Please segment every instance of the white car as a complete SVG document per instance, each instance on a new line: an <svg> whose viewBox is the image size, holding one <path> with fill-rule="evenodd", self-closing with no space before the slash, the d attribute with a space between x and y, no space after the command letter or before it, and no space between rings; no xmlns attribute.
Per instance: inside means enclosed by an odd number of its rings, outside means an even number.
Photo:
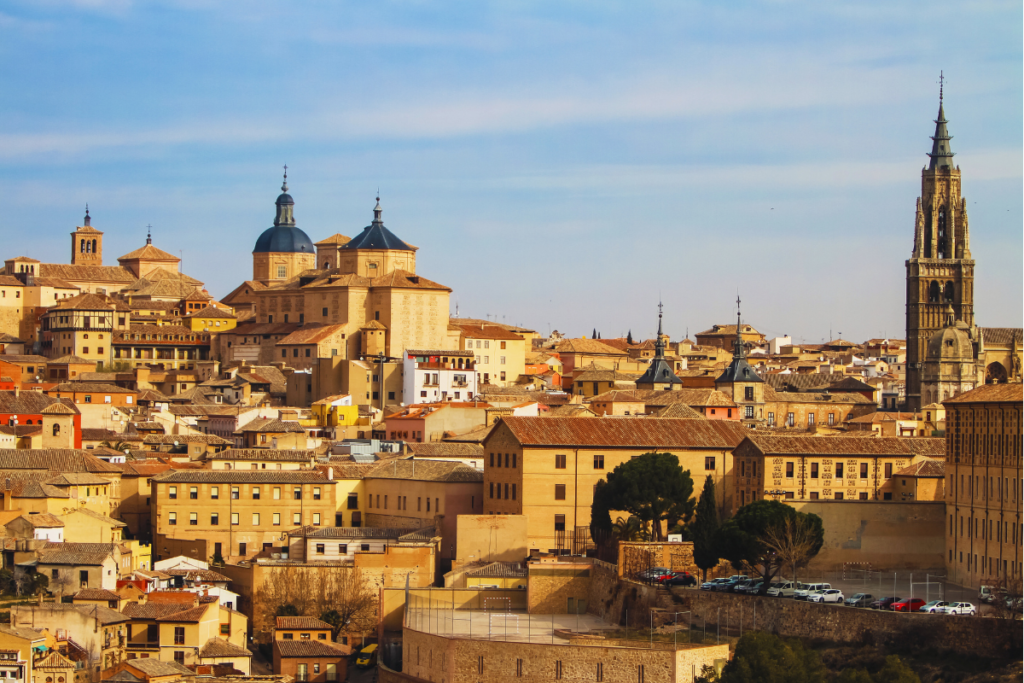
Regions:
<svg viewBox="0 0 1024 683"><path fill-rule="evenodd" d="M945 601L935 600L924 604L919 611L925 613L942 613L943 609L951 604Z"/></svg>
<svg viewBox="0 0 1024 683"><path fill-rule="evenodd" d="M830 583L815 583L809 584L799 583L796 588L793 594L793 598L796 600L806 600L811 593L828 589L832 589Z"/></svg>
<svg viewBox="0 0 1024 683"><path fill-rule="evenodd" d="M830 603L842 603L844 600L844 595L839 589L824 589L822 590L818 590L808 594L807 599L808 602Z"/></svg>
<svg viewBox="0 0 1024 683"><path fill-rule="evenodd" d="M945 614L964 615L977 615L977 608L972 603L966 602L953 602L942 608L941 609L941 613Z"/></svg>

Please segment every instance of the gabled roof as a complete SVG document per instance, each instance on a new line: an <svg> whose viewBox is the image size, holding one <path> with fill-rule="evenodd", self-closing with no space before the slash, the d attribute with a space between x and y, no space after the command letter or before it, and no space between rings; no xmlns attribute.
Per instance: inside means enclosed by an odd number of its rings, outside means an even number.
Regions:
<svg viewBox="0 0 1024 683"><path fill-rule="evenodd" d="M987 384L973 390L942 401L943 405L954 403L958 404L1004 402L1012 402L1021 403L1024 399L1024 384L1019 382L1011 384Z"/></svg>
<svg viewBox="0 0 1024 683"><path fill-rule="evenodd" d="M253 657L252 653L247 649L229 642L227 640L217 637L213 637L208 640L200 650L199 654L201 658L234 657Z"/></svg>
<svg viewBox="0 0 1024 683"><path fill-rule="evenodd" d="M177 470L153 478L160 483L293 483L297 484L306 483L330 483L328 479L317 472L313 471L281 470Z"/></svg>
<svg viewBox="0 0 1024 683"><path fill-rule="evenodd" d="M476 569L470 570L466 575L483 578L527 578L527 569L521 562L509 562L499 561L488 564Z"/></svg>
<svg viewBox="0 0 1024 683"><path fill-rule="evenodd" d="M274 640L274 646L280 657L303 657L307 658L326 657L343 657L347 656L346 652L336 645L325 641L313 640Z"/></svg>
<svg viewBox="0 0 1024 683"><path fill-rule="evenodd" d="M747 432L746 439L754 449L765 455L829 454L834 455L865 456L899 456L908 457L916 455L945 457L945 439L941 438L870 437L848 436L833 437L825 436L789 436L752 433Z"/></svg>
<svg viewBox="0 0 1024 683"><path fill-rule="evenodd" d="M555 351L561 353L578 353L604 355L625 356L624 352L616 348L604 344L598 340L588 339L562 339L555 347Z"/></svg>
<svg viewBox="0 0 1024 683"><path fill-rule="evenodd" d="M74 594L73 599L80 600L107 601L119 601L122 597L113 591L103 589L84 589Z"/></svg>
<svg viewBox="0 0 1024 683"><path fill-rule="evenodd" d="M0 470L36 470L66 472L120 473L120 468L103 461L84 450L66 449L0 449Z"/></svg>
<svg viewBox="0 0 1024 683"><path fill-rule="evenodd" d="M307 629L334 630L331 625L317 618L309 616L278 616L276 619L276 629Z"/></svg>
<svg viewBox="0 0 1024 683"><path fill-rule="evenodd" d="M304 433L304 429L298 422L292 421L285 421L274 418L256 418L239 428L237 432L244 433L252 432L257 433Z"/></svg>
<svg viewBox="0 0 1024 683"><path fill-rule="evenodd" d="M279 345L302 344L315 344L326 340L334 335L342 333L346 327L342 325L319 325L311 324L296 330L276 343Z"/></svg>
<svg viewBox="0 0 1024 683"><path fill-rule="evenodd" d="M176 662L172 661L164 661L151 657L149 658L140 658L124 660L127 665L141 672L150 677L177 676L191 678L195 676L195 672Z"/></svg>
<svg viewBox="0 0 1024 683"><path fill-rule="evenodd" d="M492 435L506 427L523 446L607 447L668 449L705 448L732 448L738 445L750 431L738 422L722 420L640 419L583 419L568 417L505 417Z"/></svg>
<svg viewBox="0 0 1024 683"><path fill-rule="evenodd" d="M230 319L235 319L236 315L226 310L213 305L209 305L188 315L187 317L192 318Z"/></svg>
<svg viewBox="0 0 1024 683"><path fill-rule="evenodd" d="M142 247L122 256L117 259L119 261L140 259L143 260L162 260L167 261L180 262L180 258L155 247L151 244L147 244Z"/></svg>
<svg viewBox="0 0 1024 683"><path fill-rule="evenodd" d="M378 463L364 478L389 479L399 479L411 481L472 482L483 482L483 472L477 469L458 462L423 460L419 461L392 459Z"/></svg>
<svg viewBox="0 0 1024 683"><path fill-rule="evenodd" d="M945 460L935 459L924 459L920 461L902 469L896 472L896 476L927 478L943 478L945 474Z"/></svg>
<svg viewBox="0 0 1024 683"><path fill-rule="evenodd" d="M482 446L475 444L467 443L430 442L428 443L408 443L407 446L414 456L425 457L442 457L446 456L459 457L482 457L484 453Z"/></svg>
<svg viewBox="0 0 1024 683"><path fill-rule="evenodd" d="M315 243L314 246L344 245L351 241L351 238L339 233L337 233L329 237Z"/></svg>
<svg viewBox="0 0 1024 683"><path fill-rule="evenodd" d="M131 283L137 280L133 272L122 266L97 266L87 265L53 264L41 263L40 268L40 276L69 281L77 281Z"/></svg>

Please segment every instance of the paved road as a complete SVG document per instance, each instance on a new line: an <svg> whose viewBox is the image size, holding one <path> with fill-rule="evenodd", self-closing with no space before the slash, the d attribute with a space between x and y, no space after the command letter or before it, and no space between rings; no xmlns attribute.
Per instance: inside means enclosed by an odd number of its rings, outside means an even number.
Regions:
<svg viewBox="0 0 1024 683"><path fill-rule="evenodd" d="M354 659L350 659L350 664L348 670L348 676L347 681L350 683L374 683L376 680L376 668L363 669L359 668L354 665Z"/></svg>

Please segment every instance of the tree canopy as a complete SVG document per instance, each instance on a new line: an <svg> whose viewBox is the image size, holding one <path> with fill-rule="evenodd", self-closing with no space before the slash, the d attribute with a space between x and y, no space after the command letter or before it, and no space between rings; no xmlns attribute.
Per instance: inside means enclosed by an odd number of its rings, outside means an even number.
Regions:
<svg viewBox="0 0 1024 683"><path fill-rule="evenodd" d="M652 540L664 540L662 521L669 527L692 516L695 504L692 499L693 483L688 472L681 469L677 455L651 452L632 459L617 466L609 473L606 481L599 483L595 491L592 507L592 533L595 537L602 532L611 533L610 510L627 512L651 528Z"/></svg>
<svg viewBox="0 0 1024 683"><path fill-rule="evenodd" d="M791 507L775 500L760 500L741 507L731 519L722 524L717 535L718 552L738 569L745 563L759 572L764 582L760 590L764 593L783 565L792 563L798 566L805 563L818 553L823 543L824 534L821 519L817 515L798 512Z"/></svg>
<svg viewBox="0 0 1024 683"><path fill-rule="evenodd" d="M715 487L712 477L708 474L696 510L696 518L692 525L693 555L695 565L702 570L705 580L707 570L716 566L720 558L717 543L717 534L719 526Z"/></svg>
<svg viewBox="0 0 1024 683"><path fill-rule="evenodd" d="M773 634L764 632L750 632L743 635L737 643L734 658L722 669L721 683L825 683L828 675L816 652L806 648L799 640L785 640Z"/></svg>

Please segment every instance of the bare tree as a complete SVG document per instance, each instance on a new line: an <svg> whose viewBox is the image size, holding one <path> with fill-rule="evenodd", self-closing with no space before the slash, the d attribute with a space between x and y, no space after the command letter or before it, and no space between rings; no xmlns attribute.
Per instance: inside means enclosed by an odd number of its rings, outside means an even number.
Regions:
<svg viewBox="0 0 1024 683"><path fill-rule="evenodd" d="M789 564L793 573L793 581L796 581L796 571L798 567L804 567L816 553L817 541L814 527L803 519L804 518L789 518L778 524L766 528L763 538L763 542L767 548L775 554L779 561L780 569ZM763 586L761 590L767 590L768 586Z"/></svg>
<svg viewBox="0 0 1024 683"><path fill-rule="evenodd" d="M369 580L359 569L347 566L334 565L301 568L283 567L277 568L267 574L261 588L257 591L254 602L254 617L257 621L257 627L266 630L270 627L279 608L286 605L294 606L299 615L321 617L326 613L333 611L332 620L337 622L335 631L364 632L374 629L376 622L377 597Z"/></svg>

